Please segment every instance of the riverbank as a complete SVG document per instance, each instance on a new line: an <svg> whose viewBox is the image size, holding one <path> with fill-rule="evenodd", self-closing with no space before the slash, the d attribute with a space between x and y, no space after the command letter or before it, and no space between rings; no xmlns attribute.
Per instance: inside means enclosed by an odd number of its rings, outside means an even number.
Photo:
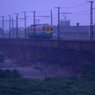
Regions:
<svg viewBox="0 0 95 95"><path fill-rule="evenodd" d="M24 66L23 65L14 63L15 60L6 58L7 59L3 62L5 63L0 63L0 69L15 69L15 67L18 71L19 69L19 71L22 75L24 78L37 78L42 79L46 77L46 75L45 71L43 71L39 69L36 68L36 65Z"/></svg>

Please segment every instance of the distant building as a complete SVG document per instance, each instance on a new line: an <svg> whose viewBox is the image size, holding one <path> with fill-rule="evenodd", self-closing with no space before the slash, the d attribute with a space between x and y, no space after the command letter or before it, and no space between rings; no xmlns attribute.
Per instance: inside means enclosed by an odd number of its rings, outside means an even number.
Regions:
<svg viewBox="0 0 95 95"><path fill-rule="evenodd" d="M60 22L60 26L70 26L70 20L65 19L61 19Z"/></svg>
<svg viewBox="0 0 95 95"><path fill-rule="evenodd" d="M78 23L74 26L60 26L60 34L63 35L77 35L75 36L80 35L90 35L90 27L91 26L87 25L82 26L81 24L81 27L79 23ZM56 26L55 25L53 31L54 29L54 34L55 34L59 33L56 31L58 31L58 27ZM93 27L93 33L95 36L95 24Z"/></svg>

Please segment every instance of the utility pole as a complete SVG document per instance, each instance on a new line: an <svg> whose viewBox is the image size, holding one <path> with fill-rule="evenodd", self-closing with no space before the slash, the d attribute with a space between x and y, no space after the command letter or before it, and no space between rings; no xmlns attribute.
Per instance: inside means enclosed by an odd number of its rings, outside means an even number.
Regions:
<svg viewBox="0 0 95 95"><path fill-rule="evenodd" d="M36 33L35 32L35 25L36 27L35 22L35 10L34 13L34 38Z"/></svg>
<svg viewBox="0 0 95 95"><path fill-rule="evenodd" d="M60 40L60 7L56 7L54 8L58 8L58 32L57 37L58 35L58 40Z"/></svg>
<svg viewBox="0 0 95 95"><path fill-rule="evenodd" d="M53 21L52 14L52 9L51 11L51 25L53 25Z"/></svg>
<svg viewBox="0 0 95 95"><path fill-rule="evenodd" d="M0 16L2 17L2 37L4 37L4 16Z"/></svg>
<svg viewBox="0 0 95 95"><path fill-rule="evenodd" d="M90 4L90 40L92 43L93 39L93 1L87 1L90 2L91 6Z"/></svg>
<svg viewBox="0 0 95 95"><path fill-rule="evenodd" d="M14 23L13 18L11 18L12 20L12 36L14 36L13 24Z"/></svg>
<svg viewBox="0 0 95 95"><path fill-rule="evenodd" d="M9 16L9 39L11 35L10 36L11 30L11 15L7 15Z"/></svg>
<svg viewBox="0 0 95 95"><path fill-rule="evenodd" d="M25 39L27 37L26 32L26 12L22 12L24 13L24 18L25 30Z"/></svg>
<svg viewBox="0 0 95 95"><path fill-rule="evenodd" d="M34 21L33 19L34 27L34 38L36 33L35 28L36 24L35 23L35 11L32 11L34 16Z"/></svg>
<svg viewBox="0 0 95 95"><path fill-rule="evenodd" d="M18 13L16 13L16 36L18 40Z"/></svg>
<svg viewBox="0 0 95 95"><path fill-rule="evenodd" d="M90 43L91 51L93 51L93 1L87 1L90 2Z"/></svg>

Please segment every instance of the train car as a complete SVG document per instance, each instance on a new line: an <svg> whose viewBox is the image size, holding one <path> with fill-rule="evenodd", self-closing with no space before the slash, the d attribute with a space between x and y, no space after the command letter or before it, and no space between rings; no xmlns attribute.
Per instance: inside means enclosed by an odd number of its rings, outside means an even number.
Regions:
<svg viewBox="0 0 95 95"><path fill-rule="evenodd" d="M31 26L27 27L27 35L29 38L51 38L53 36L53 26L52 25L48 25L48 24L37 24L37 25L36 24L34 29L34 25L31 25ZM34 32L34 31L36 31ZM34 30L35 29L35 30Z"/></svg>

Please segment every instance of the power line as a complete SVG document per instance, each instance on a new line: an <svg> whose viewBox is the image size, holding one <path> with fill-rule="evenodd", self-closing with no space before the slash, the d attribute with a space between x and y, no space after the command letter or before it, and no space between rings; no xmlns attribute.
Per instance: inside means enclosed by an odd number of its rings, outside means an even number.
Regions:
<svg viewBox="0 0 95 95"><path fill-rule="evenodd" d="M60 7L63 8L72 8L79 7L83 6L87 4L88 3L84 2L75 6L67 7Z"/></svg>
<svg viewBox="0 0 95 95"><path fill-rule="evenodd" d="M51 10L55 10L55 8L51 8L53 9L42 11L36 11L39 13L49 12Z"/></svg>
<svg viewBox="0 0 95 95"><path fill-rule="evenodd" d="M87 9L89 10L85 10L76 12L68 12L74 14L84 13L90 11L90 9ZM61 10L64 11L66 10ZM66 11L65 13L67 13Z"/></svg>
<svg viewBox="0 0 95 95"><path fill-rule="evenodd" d="M90 14L88 13L84 14L74 14L76 15L73 14L70 16L67 17L75 17L78 16L76 17L82 16L86 16L84 15L88 16Z"/></svg>
<svg viewBox="0 0 95 95"><path fill-rule="evenodd" d="M87 12L91 10L86 10L84 11L83 11L72 13L73 14L77 14Z"/></svg>

